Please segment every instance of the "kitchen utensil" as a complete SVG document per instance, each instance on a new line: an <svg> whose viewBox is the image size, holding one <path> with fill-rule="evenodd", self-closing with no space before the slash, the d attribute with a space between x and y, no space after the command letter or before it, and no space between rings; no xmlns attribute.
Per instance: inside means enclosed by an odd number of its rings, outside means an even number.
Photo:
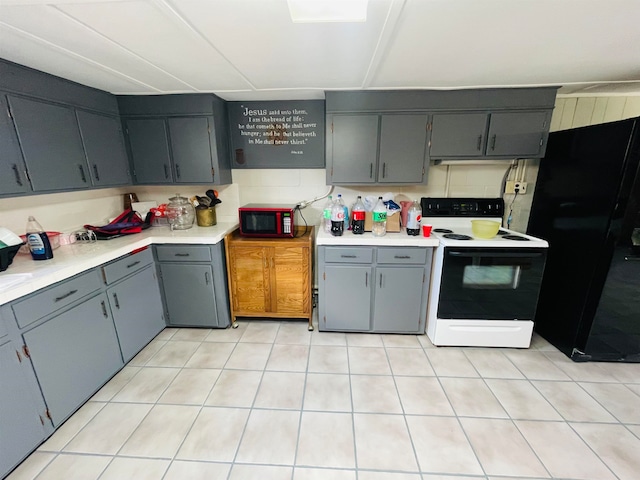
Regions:
<svg viewBox="0 0 640 480"><path fill-rule="evenodd" d="M210 189L205 192L207 196L210 200L210 206L214 206L222 202L218 199L215 191L211 189Z"/></svg>
<svg viewBox="0 0 640 480"><path fill-rule="evenodd" d="M197 196L196 194L196 198L199 204L200 205L204 205L202 206L209 207L211 204L211 200L209 197L205 196Z"/></svg>
<svg viewBox="0 0 640 480"><path fill-rule="evenodd" d="M500 223L495 221L487 220L471 220L472 230L474 237L485 239L489 239L495 237L500 227Z"/></svg>
<svg viewBox="0 0 640 480"><path fill-rule="evenodd" d="M181 230L190 229L193 225L195 217L195 207L185 197L181 197L180 194L176 194L176 196L171 198L166 210L166 214L168 219L171 230Z"/></svg>

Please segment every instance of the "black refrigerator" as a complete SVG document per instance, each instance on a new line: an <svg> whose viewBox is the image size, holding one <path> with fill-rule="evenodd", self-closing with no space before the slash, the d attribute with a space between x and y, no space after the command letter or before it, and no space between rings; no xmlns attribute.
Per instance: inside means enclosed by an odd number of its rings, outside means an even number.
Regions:
<svg viewBox="0 0 640 480"><path fill-rule="evenodd" d="M548 240L549 247L534 324L535 331L575 361L640 362L640 117L632 119L550 133L545 156L540 162L527 233Z"/></svg>

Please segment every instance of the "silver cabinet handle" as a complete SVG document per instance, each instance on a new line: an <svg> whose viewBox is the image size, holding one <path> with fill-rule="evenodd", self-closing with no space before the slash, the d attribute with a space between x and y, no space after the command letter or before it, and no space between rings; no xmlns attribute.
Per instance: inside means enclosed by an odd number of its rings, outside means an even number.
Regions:
<svg viewBox="0 0 640 480"><path fill-rule="evenodd" d="M116 293L113 293L113 295L115 306L118 309L120 309L119 301Z"/></svg>
<svg viewBox="0 0 640 480"><path fill-rule="evenodd" d="M210 280L209 277L209 273L207 272L205 272L205 281L206 285L209 285Z"/></svg>
<svg viewBox="0 0 640 480"><path fill-rule="evenodd" d="M481 150L482 140L482 135L479 135L477 139L477 150L479 151Z"/></svg>
<svg viewBox="0 0 640 480"><path fill-rule="evenodd" d="M386 176L386 162L383 162L383 175L382 175L384 179Z"/></svg>
<svg viewBox="0 0 640 480"><path fill-rule="evenodd" d="M492 151L495 150L496 141L496 137L495 133L492 137L491 142L491 149Z"/></svg>
<svg viewBox="0 0 640 480"><path fill-rule="evenodd" d="M373 176L373 163L370 163L370 178L374 177Z"/></svg>
<svg viewBox="0 0 640 480"><path fill-rule="evenodd" d="M382 274L381 272L379 279L379 285L381 289L382 287Z"/></svg>
<svg viewBox="0 0 640 480"><path fill-rule="evenodd" d="M16 164L12 164L12 170L14 171L16 184L20 186L24 186L23 185L19 171L18 167Z"/></svg>
<svg viewBox="0 0 640 480"><path fill-rule="evenodd" d="M165 164L163 165L164 171L165 179L167 179L169 178L169 174L167 164Z"/></svg>
<svg viewBox="0 0 640 480"><path fill-rule="evenodd" d="M104 318L108 318L108 315L105 303L104 301L101 301L101 306Z"/></svg>
<svg viewBox="0 0 640 480"><path fill-rule="evenodd" d="M136 261L128 265L127 266L126 268L131 268L135 266L140 263L140 261Z"/></svg>
<svg viewBox="0 0 640 480"><path fill-rule="evenodd" d="M412 258L408 255L395 255L394 258L399 259L409 259Z"/></svg>
<svg viewBox="0 0 640 480"><path fill-rule="evenodd" d="M177 164L175 165L176 171L176 175L179 180L181 178L181 174L179 165Z"/></svg>
<svg viewBox="0 0 640 480"><path fill-rule="evenodd" d="M356 255L349 255L341 254L341 258L356 258Z"/></svg>
<svg viewBox="0 0 640 480"><path fill-rule="evenodd" d="M64 294L59 297L55 298L54 302L57 302L62 300L76 293L77 293L78 290L76 289L74 290L67 292L69 293Z"/></svg>
<svg viewBox="0 0 640 480"><path fill-rule="evenodd" d="M100 179L99 173L98 169L97 164L93 164L94 175L96 179L96 181L99 181Z"/></svg>
<svg viewBox="0 0 640 480"><path fill-rule="evenodd" d="M187 257L191 255L188 253L176 253L175 256L178 257Z"/></svg>
<svg viewBox="0 0 640 480"><path fill-rule="evenodd" d="M85 183L87 182L85 173L82 165L80 164L78 164L82 181Z"/></svg>
<svg viewBox="0 0 640 480"><path fill-rule="evenodd" d="M365 286L368 287L368 272L365 272Z"/></svg>

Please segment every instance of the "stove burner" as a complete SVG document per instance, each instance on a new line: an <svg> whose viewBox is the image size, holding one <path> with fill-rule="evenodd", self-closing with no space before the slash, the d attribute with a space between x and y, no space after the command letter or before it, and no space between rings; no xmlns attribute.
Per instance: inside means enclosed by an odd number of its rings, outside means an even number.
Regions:
<svg viewBox="0 0 640 480"><path fill-rule="evenodd" d="M453 231L449 229L443 228L437 228L432 231L440 233L445 233L449 234L454 232Z"/></svg>
<svg viewBox="0 0 640 480"><path fill-rule="evenodd" d="M501 236L509 234L508 233L508 231L502 229L498 229L500 230L497 233L497 235L501 235Z"/></svg>
<svg viewBox="0 0 640 480"><path fill-rule="evenodd" d="M456 240L471 240L474 239L470 236L462 234L448 233L443 235L444 239L445 238Z"/></svg>
<svg viewBox="0 0 640 480"><path fill-rule="evenodd" d="M511 235L505 235L501 238L508 240L521 241L528 241L531 239L522 236L509 234Z"/></svg>

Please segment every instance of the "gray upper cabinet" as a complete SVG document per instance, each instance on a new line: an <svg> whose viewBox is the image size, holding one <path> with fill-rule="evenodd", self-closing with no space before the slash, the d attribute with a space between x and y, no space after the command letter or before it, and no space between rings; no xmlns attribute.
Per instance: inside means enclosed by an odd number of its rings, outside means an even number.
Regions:
<svg viewBox="0 0 640 480"><path fill-rule="evenodd" d="M0 95L0 195L9 194L18 194L31 192L31 186L26 173L26 168L14 126L9 115L9 111L7 101L5 95Z"/></svg>
<svg viewBox="0 0 640 480"><path fill-rule="evenodd" d="M373 184L377 183L400 184L412 184L427 183L427 162L426 151L428 116L424 114L403 114L359 115L338 114L329 116L327 124L327 184Z"/></svg>
<svg viewBox="0 0 640 480"><path fill-rule="evenodd" d="M134 96L118 96L118 102L125 126L125 131L129 146L129 154L133 165L135 182L139 184L183 183L208 183L218 185L231 183L228 125L226 118L226 104L215 95L193 94L188 95Z"/></svg>
<svg viewBox="0 0 640 480"><path fill-rule="evenodd" d="M548 134L551 113L548 109L537 111L522 111L482 113L469 113L433 114L431 142L429 153L431 158L475 158L479 157L496 158L536 158L544 156Z"/></svg>
<svg viewBox="0 0 640 480"><path fill-rule="evenodd" d="M8 100L31 182L35 191L51 191L87 188L91 186L84 150L74 110L72 108L9 95Z"/></svg>
<svg viewBox="0 0 640 480"><path fill-rule="evenodd" d="M168 138L164 119L126 119L126 133L128 138L135 179L137 184L160 184L173 182L171 162L169 150Z"/></svg>
<svg viewBox="0 0 640 480"><path fill-rule="evenodd" d="M91 180L93 185L102 187L124 185L131 183L127 156L121 124L118 118L77 110L76 113L90 172Z"/></svg>

